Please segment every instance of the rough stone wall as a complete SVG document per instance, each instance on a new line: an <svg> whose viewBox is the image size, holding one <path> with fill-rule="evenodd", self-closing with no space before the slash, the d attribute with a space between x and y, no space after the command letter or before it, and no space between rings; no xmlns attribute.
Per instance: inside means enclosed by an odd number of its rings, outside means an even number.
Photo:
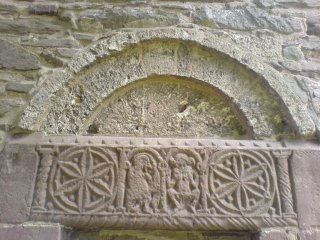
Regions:
<svg viewBox="0 0 320 240"><path fill-rule="evenodd" d="M251 0L235 1L229 0L175 1L149 0L115 1L107 0L13 1L1 0L0 6L0 144L4 146L6 138L40 130L47 133L64 134L112 134L175 136L200 136L257 139L316 139L320 123L320 0ZM231 69L229 74L240 74L246 86L236 85L240 93L232 95L227 83L224 89L234 101L235 108L224 109L229 100L220 97L218 92L212 99L201 92L189 92L181 81L182 92L173 97L180 99L176 105L169 107L166 101L160 106L168 106L166 113L178 111L179 126L167 131L157 122L145 129L135 129L142 120L133 115L139 107L132 100L141 98L143 89L122 89L117 96L126 96L124 103L104 100L114 88L119 88L136 79L148 78L145 72L154 70L166 74L167 68L172 68L169 72L175 71L173 63L177 59L189 59L192 64L195 59L201 59L203 70L189 75L198 78L201 74L204 79L217 69ZM301 160L306 152L293 161L294 168L304 167L294 172L298 198L303 196L305 180L311 186L310 201L311 208L305 209L303 203L299 210L301 214L300 229L278 230L272 229L273 238L265 232L254 235L256 239L297 239L302 240L319 239L319 217L316 210L319 205L314 199L319 199L319 180L315 181L320 164L317 158L305 163ZM205 55L206 49L199 47L198 38L205 42L214 39L214 46L241 62L241 66L228 59L213 69L208 67L221 54ZM122 40L131 35L134 43L136 36L151 43L127 49L124 54L115 55L112 59L104 62L103 58L99 59L100 49L106 57L108 51L120 51L121 44L130 45L130 40ZM131 122L116 129L109 127L115 122L105 122L104 118L128 104L131 110L126 109L124 115L129 114ZM29 104L35 109L57 93L58 98L54 99L48 115L32 125L33 116L26 109ZM94 57L100 65L106 64L117 70L113 77L120 80L107 86L98 83L108 71L107 67L99 70L88 68ZM4 225L0 231L6 231L2 236L13 236L10 232L30 228L31 239L44 239L38 226L16 226ZM49 89L54 89L66 82L67 69L77 74L75 80L58 92L54 90L49 94L41 94L43 84ZM184 35L194 35L191 45L180 45L174 41L153 43L153 33L158 39L162 33L168 39L192 39ZM274 92L265 93L261 90L270 83L281 98L273 101ZM52 239L63 238L59 226L52 226ZM156 91L154 85L144 87L159 98L165 98L165 94ZM142 71L134 61L141 58L141 51L146 58ZM96 119L85 118L103 101L99 112L94 112ZM275 81L253 83L253 78L265 77ZM184 95L191 95L191 99L201 96L203 102L186 101ZM161 114L152 117L152 110L147 117L148 121L161 118ZM227 123L221 120L222 113L227 114L231 120ZM198 128L199 118L210 122ZM233 116L238 114L237 105L244 115L237 119ZM96 79L96 85L87 84L86 79ZM174 86L163 86L163 93L171 90ZM208 112L217 116L214 120L206 116ZM152 234L142 239L157 239ZM112 237L100 239L114 239L112 233L104 233ZM201 65L193 65L194 73ZM200 239L190 235L184 239ZM70 112L76 115L75 119L67 115ZM182 75L183 65L177 71ZM121 64L130 58L129 64ZM166 57L157 59L156 54ZM108 41L114 37L117 42ZM214 84L224 85L222 81ZM118 74L122 69L125 74ZM211 109L215 104L220 106ZM247 238L241 235L238 239ZM88 90L91 94L83 94Z"/></svg>
<svg viewBox="0 0 320 240"><path fill-rule="evenodd" d="M145 29L166 28L172 29L179 28L197 29L201 32L208 32L230 39L232 43L253 53L283 76L286 80L289 87L307 107L308 113L304 112L299 114L308 114L313 120L315 125L319 125L320 104L319 73L320 69L319 60L319 8L320 4L318 0L273 1L269 0L233 1L226 1L54 1L2 1L0 7L1 14L0 25L1 38L0 47L1 51L0 62L0 91L1 97L0 107L2 138L7 134L15 131L20 114L44 80L40 78L44 73L53 72L63 67L76 55L95 42L122 31L129 32Z"/></svg>

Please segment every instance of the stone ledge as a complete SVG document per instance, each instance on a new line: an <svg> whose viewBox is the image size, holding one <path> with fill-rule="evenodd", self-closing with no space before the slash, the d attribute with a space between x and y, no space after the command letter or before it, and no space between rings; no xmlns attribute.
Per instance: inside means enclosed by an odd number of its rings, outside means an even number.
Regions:
<svg viewBox="0 0 320 240"><path fill-rule="evenodd" d="M20 225L12 225L0 224L0 240L22 240L26 239L31 240L67 240L67 233L65 229L59 224L51 224L29 223L25 223Z"/></svg>
<svg viewBox="0 0 320 240"><path fill-rule="evenodd" d="M296 227L297 225L288 166L292 152L301 151L278 142L200 139L148 138L88 136L52 136L34 135L29 137L10 141L6 146L2 160L3 186L7 191L1 193L0 207L7 210L3 212L2 221L51 221L61 223L67 226L99 228L103 227L135 229L249 230L254 231L268 227ZM8 189L5 182L10 182L12 187ZM24 184L24 189L18 188ZM27 179L24 174L30 175ZM15 206L21 206L18 210Z"/></svg>

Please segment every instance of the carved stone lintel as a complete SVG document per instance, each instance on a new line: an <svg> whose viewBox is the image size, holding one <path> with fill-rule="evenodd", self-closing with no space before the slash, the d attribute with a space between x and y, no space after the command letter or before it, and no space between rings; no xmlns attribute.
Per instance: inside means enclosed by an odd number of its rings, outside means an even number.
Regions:
<svg viewBox="0 0 320 240"><path fill-rule="evenodd" d="M50 137L51 141L43 139L35 144L40 160L31 216L31 220L55 221L69 226L84 227L102 226L116 228L125 228L174 229L201 229L224 230L234 229L245 230L254 230L264 227L297 226L296 217L294 213L288 171L288 150L276 142L272 143L243 141L224 141L205 139L175 139L88 137L77 136L77 139L70 137ZM10 144L30 144L30 141L21 140Z"/></svg>

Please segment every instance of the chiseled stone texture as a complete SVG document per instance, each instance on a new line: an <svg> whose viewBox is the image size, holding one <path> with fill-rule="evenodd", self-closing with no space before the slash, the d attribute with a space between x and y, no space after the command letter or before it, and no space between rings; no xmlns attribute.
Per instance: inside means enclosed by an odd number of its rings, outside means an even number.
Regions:
<svg viewBox="0 0 320 240"><path fill-rule="evenodd" d="M263 230L260 232L253 235L252 240L296 240L296 230L292 231L293 230L275 229L270 229L266 230Z"/></svg>
<svg viewBox="0 0 320 240"><path fill-rule="evenodd" d="M256 138L276 138L280 129L280 134L292 130L302 137L313 137L316 128L307 108L308 96L299 87L295 81L282 81L281 74L262 62L256 57L234 45L227 36L223 42L219 36L206 32L200 35L193 29L170 29L166 28L125 33L118 33L98 42L87 51L80 54L70 62L64 71L57 71L55 75L47 74L42 77L43 84L39 92L35 94L29 106L24 112L19 127L35 131L44 130L49 133L78 133L93 110L106 98L113 94L122 87L139 80L154 76L162 76L171 75L183 78L193 79L197 82L202 82L221 91L229 100L231 105L237 106L241 114L245 116L248 127L252 129ZM72 82L66 89L62 86L68 82ZM193 40L202 46L192 44ZM83 101L75 101L78 97ZM76 115L68 113L76 111ZM170 38L172 43L167 43ZM105 61L99 61L103 57ZM39 102L39 98L44 100Z"/></svg>
<svg viewBox="0 0 320 240"><path fill-rule="evenodd" d="M292 177L294 184L294 188L298 218L299 226L302 228L306 228L320 225L320 210L319 206L320 198L320 174L319 176L320 168L320 147L318 143L312 146L314 147L308 147L311 149L302 150L298 150L294 151L293 156L291 160L292 172Z"/></svg>
<svg viewBox="0 0 320 240"><path fill-rule="evenodd" d="M18 147L14 146L12 147L8 147L3 151L1 152L0 159L0 187L1 191L0 196L0 223L21 223L28 220L32 201L34 184L37 168L37 157L34 151L34 149L26 146L20 146Z"/></svg>
<svg viewBox="0 0 320 240"><path fill-rule="evenodd" d="M119 51L127 50L135 40L140 40L139 45L145 45L143 41L165 39L175 39L194 42L222 52L249 68L247 72L253 72L267 79L263 84L272 88L263 90L269 92L275 90L280 96L276 96L278 105L285 104L285 108L281 110L286 119L282 119L275 114L278 125L291 125L301 138L315 138L316 126L320 126L320 106L318 97L312 97L312 89L319 85L319 50L318 15L319 2L315 0L274 0L220 1L214 0L192 1L102 1L98 0L86 1L65 0L61 1L0 1L0 38L6 54L2 54L0 58L3 62L3 70L9 70L13 73L20 72L22 76L33 75L36 84L20 81L12 82L0 81L0 94L7 98L19 95L38 104L35 108L47 111L45 99L50 99L57 93L51 89L64 84L73 77L77 78L71 70L78 71ZM0 121L7 132L15 129L22 109L14 109L18 114L3 117ZM19 125L25 127L27 122L34 120L38 123L42 117L41 112L34 111ZM62 70L63 72L70 67L72 77L55 72L57 78L45 77L47 72ZM270 137L277 138L283 135L271 131L267 135L265 128L257 137L262 138ZM264 125L263 120L253 118L250 125ZM250 109L264 104L249 102ZM43 86L43 81L51 87L50 91ZM166 66L172 70L173 64L166 62ZM26 130L34 130L39 128L29 126ZM129 31L141 33L127 35ZM315 87L303 87L315 83ZM300 75L305 76L306 80L301 80ZM107 42L104 47L101 40ZM113 34L119 37L112 38ZM250 94L242 94L246 97ZM178 74L183 74L183 70Z"/></svg>
<svg viewBox="0 0 320 240"><path fill-rule="evenodd" d="M293 151L278 142L199 139L114 137L98 136L48 136L35 135L27 138L14 140L7 145L6 152L10 147L30 146L30 149L21 149L28 158L30 153L36 152L39 162L30 216L30 220L56 222L64 224L69 227L86 228L103 227L107 228L182 230L214 230L218 231L245 230L257 231L262 228L279 227L298 227L291 190L291 181L289 176L288 159Z"/></svg>
<svg viewBox="0 0 320 240"><path fill-rule="evenodd" d="M183 123L166 135L201 135L205 132L211 137L275 139L284 138L315 139L317 131L320 140L320 0L172 0L168 1L160 0L60 0L54 1L26 0L0 0L0 148L4 147L6 138L32 131L63 134L114 134L121 132L132 135L165 135L164 125L170 125L173 120L164 117L173 113L173 119L181 117L176 123ZM296 209L301 230L297 236L298 240L318 240L320 222L319 145L309 146L304 150L295 150L290 163ZM26 160L22 154L6 156L4 151L0 158L0 222L8 223L27 220L31 202L32 189L37 163ZM181 96L187 94L197 99L199 95L196 90L176 93L177 102L171 101L165 108L165 98L171 99L169 93L173 90L168 87L167 95L148 86L148 95L141 96L138 81L150 81L156 75L168 76L200 83L206 87L209 83L213 90L220 91L225 98L214 103L212 97L203 97L216 108L208 108L195 100L187 106ZM167 110L157 116L163 121L160 125L148 114L148 123L137 113L147 110L143 100L148 99L154 103L158 96L164 100L153 107ZM270 229L273 235L264 235L267 231L263 230L259 236L264 239L286 239L289 235L281 230ZM113 115L114 112L129 113L130 117ZM148 124L153 130L140 132ZM117 111L126 105L131 110ZM118 119L121 126L111 127ZM199 121L202 127L194 127ZM239 109L229 113L230 108ZM111 114L114 118L105 120ZM241 135L242 128L247 131ZM202 118L209 123L204 124ZM209 113L214 115L211 119Z"/></svg>
<svg viewBox="0 0 320 240"><path fill-rule="evenodd" d="M320 239L320 229L316 228L306 228L308 229L301 230L298 234L298 239L296 240L316 240Z"/></svg>
<svg viewBox="0 0 320 240"><path fill-rule="evenodd" d="M0 40L0 68L4 68L20 70L30 70L39 69L40 67L38 58L34 54L30 53L23 49L17 46L14 46L6 41Z"/></svg>
<svg viewBox="0 0 320 240"><path fill-rule="evenodd" d="M29 222L31 223L27 223L18 225L0 224L0 240L67 240L67 233L65 229L61 225L57 224L53 224L35 223Z"/></svg>
<svg viewBox="0 0 320 240"><path fill-rule="evenodd" d="M248 133L234 110L221 95L204 87L189 82L168 77L162 79L145 81L121 92L116 98L107 99L105 103L100 106L101 109L92 121L87 123L88 127L87 132L93 134L116 135L160 136L183 137L213 137L217 138L222 137L235 139L248 137Z"/></svg>

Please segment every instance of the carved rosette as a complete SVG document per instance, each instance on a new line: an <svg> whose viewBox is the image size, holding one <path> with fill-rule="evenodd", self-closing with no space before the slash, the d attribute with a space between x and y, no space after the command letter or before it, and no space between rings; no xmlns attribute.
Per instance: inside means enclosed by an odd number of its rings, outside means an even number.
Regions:
<svg viewBox="0 0 320 240"><path fill-rule="evenodd" d="M212 206L212 211L217 214L225 214L247 216L255 216L274 211L273 204L277 191L277 185L273 176L275 169L270 155L262 152L246 150L224 150L216 153L212 156L209 167L209 199Z"/></svg>
<svg viewBox="0 0 320 240"><path fill-rule="evenodd" d="M111 207L115 197L116 185L118 170L117 163L108 150L101 148L87 146L89 147L71 147L58 153L58 160L53 163L48 180L48 200L46 205L49 211L54 209L71 214L86 214L98 212L108 207Z"/></svg>
<svg viewBox="0 0 320 240"><path fill-rule="evenodd" d="M59 141L37 147L40 159L35 195L31 212L33 220L47 220L59 222L70 226L85 227L103 226L107 227L148 228L175 229L203 229L224 230L233 229L250 230L274 226L296 226L296 218L293 211L291 195L281 196L289 191L290 181L288 177L287 158L275 153L280 147L276 143L274 148L269 145L253 145L249 142L242 143L234 141L231 145L219 142L198 141L196 145L193 140L180 141L182 140L163 139L156 141L152 139L133 139L128 142L121 139L110 142L108 138L97 143L88 143L76 141L72 144Z"/></svg>

